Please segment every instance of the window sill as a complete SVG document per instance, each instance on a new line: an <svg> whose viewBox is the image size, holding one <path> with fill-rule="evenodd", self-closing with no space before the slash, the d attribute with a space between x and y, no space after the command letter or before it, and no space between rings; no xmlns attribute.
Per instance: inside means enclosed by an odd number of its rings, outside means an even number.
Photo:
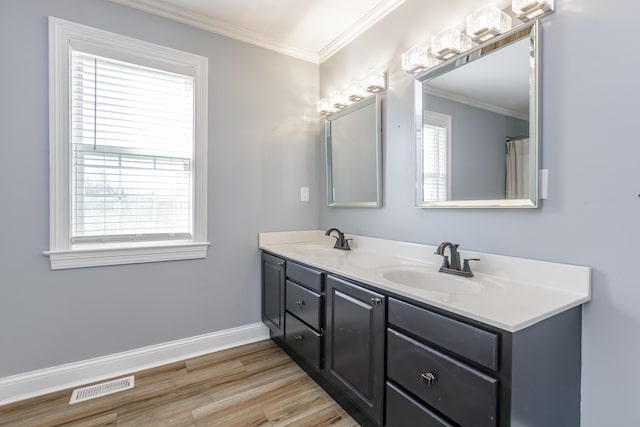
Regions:
<svg viewBox="0 0 640 427"><path fill-rule="evenodd" d="M65 251L45 251L44 255L49 256L52 270L128 264L169 261L206 258L209 243L174 243L167 244L144 245L134 246L112 246L83 248Z"/></svg>

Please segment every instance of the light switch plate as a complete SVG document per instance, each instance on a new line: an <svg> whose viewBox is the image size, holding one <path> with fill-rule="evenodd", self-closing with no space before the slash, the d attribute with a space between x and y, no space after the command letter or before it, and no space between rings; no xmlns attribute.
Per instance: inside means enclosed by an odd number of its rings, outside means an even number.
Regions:
<svg viewBox="0 0 640 427"><path fill-rule="evenodd" d="M548 195L548 169L540 169L539 172L539 193L540 199L547 199Z"/></svg>
<svg viewBox="0 0 640 427"><path fill-rule="evenodd" d="M301 187L300 190L300 201L305 202L309 202L309 187Z"/></svg>

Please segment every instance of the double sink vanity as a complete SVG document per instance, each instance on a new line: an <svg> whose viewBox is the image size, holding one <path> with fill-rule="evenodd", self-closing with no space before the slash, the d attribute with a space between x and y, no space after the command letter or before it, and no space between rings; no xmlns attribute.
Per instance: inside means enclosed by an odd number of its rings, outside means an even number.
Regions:
<svg viewBox="0 0 640 427"><path fill-rule="evenodd" d="M581 333L581 305L590 299L590 268L480 253L461 250L465 258L480 258L473 266L475 277L463 277L439 272L443 257L433 254L437 247L350 235L351 251L333 248L334 240L319 230L300 232L262 233L258 239L262 254L262 317L274 340L362 425L384 426L578 426L580 421Z"/></svg>
<svg viewBox="0 0 640 427"><path fill-rule="evenodd" d="M357 236L346 236L332 228L327 233L337 233L336 242L322 231L263 233L259 238L262 251L262 317L273 339L363 426L570 427L580 425L581 339L581 305L590 299L590 268L471 252L445 241L439 247ZM539 180L541 55L541 22L536 19L515 25L512 29L434 65L412 60L402 66L415 77L415 206L422 208L540 208ZM383 94L378 93L348 106L335 104L336 112L326 112L327 205L333 208L382 208Z"/></svg>

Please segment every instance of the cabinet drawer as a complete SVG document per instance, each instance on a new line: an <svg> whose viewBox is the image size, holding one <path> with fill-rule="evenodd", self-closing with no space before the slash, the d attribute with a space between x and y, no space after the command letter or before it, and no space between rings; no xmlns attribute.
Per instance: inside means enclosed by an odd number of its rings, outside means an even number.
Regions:
<svg viewBox="0 0 640 427"><path fill-rule="evenodd" d="M498 369L498 335L467 324L389 297L389 322L439 346L447 349L494 371Z"/></svg>
<svg viewBox="0 0 640 427"><path fill-rule="evenodd" d="M322 296L314 292L287 280L286 285L286 310L298 317L313 328L319 331L321 326L321 306Z"/></svg>
<svg viewBox="0 0 640 427"><path fill-rule="evenodd" d="M417 426L424 427L453 427L453 425L445 421L391 383L387 382L386 389L387 393L386 408L387 412L386 425L389 427L413 427Z"/></svg>
<svg viewBox="0 0 640 427"><path fill-rule="evenodd" d="M392 329L388 329L387 334L388 345L387 364L388 377L457 423L463 426L490 427L496 426L497 397L497 380L451 358ZM432 374L435 380L429 386L423 377Z"/></svg>
<svg viewBox="0 0 640 427"><path fill-rule="evenodd" d="M313 330L289 313L286 313L285 320L285 341L292 350L296 353L310 365L318 369L322 369L321 362L321 345L322 335Z"/></svg>
<svg viewBox="0 0 640 427"><path fill-rule="evenodd" d="M292 262L287 262L287 277L301 285L320 292L324 291L323 272L312 269Z"/></svg>

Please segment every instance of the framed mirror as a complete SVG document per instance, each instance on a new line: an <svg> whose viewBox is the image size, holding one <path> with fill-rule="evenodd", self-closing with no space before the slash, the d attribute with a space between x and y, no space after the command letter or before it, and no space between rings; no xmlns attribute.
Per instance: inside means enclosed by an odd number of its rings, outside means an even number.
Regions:
<svg viewBox="0 0 640 427"><path fill-rule="evenodd" d="M424 208L538 208L538 181L539 117L538 111L540 24L536 21L495 38L416 76L415 108L416 120L416 206Z"/></svg>
<svg viewBox="0 0 640 427"><path fill-rule="evenodd" d="M326 123L327 185L328 205L334 207L382 207L382 153L381 130L381 95L374 95L345 108L327 118Z"/></svg>

